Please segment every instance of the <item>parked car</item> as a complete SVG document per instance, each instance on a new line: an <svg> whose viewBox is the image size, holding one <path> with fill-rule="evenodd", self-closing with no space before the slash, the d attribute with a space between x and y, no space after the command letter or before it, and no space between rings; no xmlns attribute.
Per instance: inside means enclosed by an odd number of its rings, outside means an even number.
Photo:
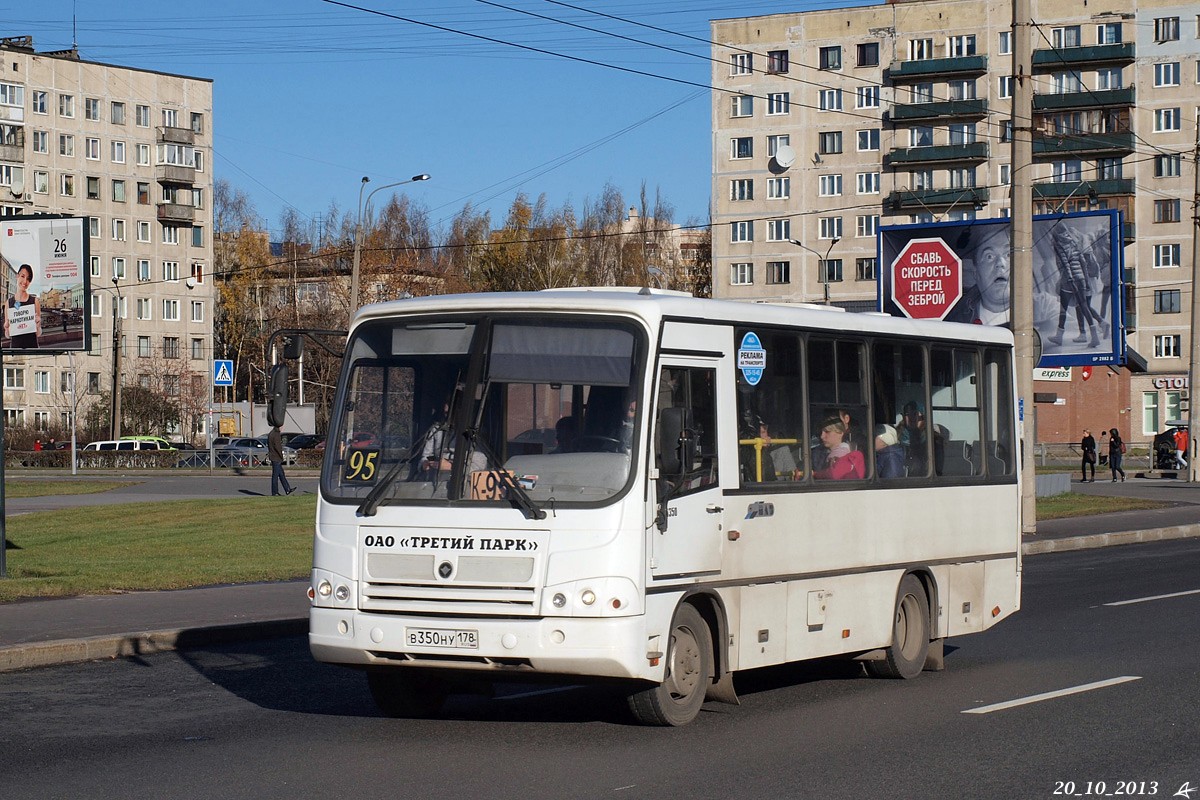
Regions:
<svg viewBox="0 0 1200 800"><path fill-rule="evenodd" d="M123 438L119 440L92 441L82 448L83 451L109 451L113 450L126 451L157 451L161 449L174 449L172 448L160 448L158 441L143 441L139 439L129 439Z"/></svg>
<svg viewBox="0 0 1200 800"><path fill-rule="evenodd" d="M297 450L308 449L314 448L320 443L324 441L324 437L317 434L300 434L293 437L285 442L287 446Z"/></svg>
<svg viewBox="0 0 1200 800"><path fill-rule="evenodd" d="M297 450L294 448L285 444L282 449L285 465L293 465L296 463L298 456ZM256 437L256 441L261 442L264 448L268 448L267 441L267 435ZM269 452L264 457L264 461L269 463Z"/></svg>
<svg viewBox="0 0 1200 800"><path fill-rule="evenodd" d="M269 462L268 451L265 441L257 438L245 437L236 437L232 438L220 437L214 441L215 456L217 460L217 465L222 466L222 460L229 460L230 466L241 467L250 467Z"/></svg>
<svg viewBox="0 0 1200 800"><path fill-rule="evenodd" d="M136 441L142 443L140 449L149 449L170 450L177 449L174 444L162 437L154 436L143 436L132 435L120 437L122 441Z"/></svg>

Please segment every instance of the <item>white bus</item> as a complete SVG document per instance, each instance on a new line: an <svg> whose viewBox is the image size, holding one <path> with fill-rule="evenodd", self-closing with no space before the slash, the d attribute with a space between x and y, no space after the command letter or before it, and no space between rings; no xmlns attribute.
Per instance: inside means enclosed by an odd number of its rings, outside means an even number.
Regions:
<svg viewBox="0 0 1200 800"><path fill-rule="evenodd" d="M538 675L623 682L633 716L646 724L681 725L693 719L706 699L736 702L731 676L738 670L835 655L859 658L874 675L907 678L941 666L945 638L984 630L1019 609L1021 562L1012 335L1001 328L922 322L813 307L713 301L660 290L576 290L432 297L369 306L358 313L350 334L323 465L311 586L310 647L317 660L364 668L376 704L392 715L429 715L463 685Z"/></svg>

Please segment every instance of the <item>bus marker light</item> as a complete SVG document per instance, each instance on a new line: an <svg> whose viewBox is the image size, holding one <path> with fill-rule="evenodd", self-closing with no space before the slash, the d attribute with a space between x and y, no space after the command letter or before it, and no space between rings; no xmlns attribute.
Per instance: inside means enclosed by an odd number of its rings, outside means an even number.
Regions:
<svg viewBox="0 0 1200 800"><path fill-rule="evenodd" d="M563 608L566 603L566 598L564 594L560 593L556 593L552 598L552 603L555 608Z"/></svg>
<svg viewBox="0 0 1200 800"><path fill-rule="evenodd" d="M992 608L992 616L995 617L1000 616L998 615L1002 612L999 606Z"/></svg>
<svg viewBox="0 0 1200 800"><path fill-rule="evenodd" d="M736 530L732 529L728 531L727 537L729 541L738 541L740 538L740 532Z"/></svg>
<svg viewBox="0 0 1200 800"><path fill-rule="evenodd" d="M850 638L850 629L843 629L842 632L842 639L846 639Z"/></svg>
<svg viewBox="0 0 1200 800"><path fill-rule="evenodd" d="M619 609L622 605L620 598L614 598L611 600L611 604L614 609Z"/></svg>
<svg viewBox="0 0 1200 800"><path fill-rule="evenodd" d="M652 651L647 653L647 656L650 666L658 666L663 655L662 651Z"/></svg>
<svg viewBox="0 0 1200 800"><path fill-rule="evenodd" d="M335 597L338 601L345 602L349 596L349 589L344 585L339 585L335 591Z"/></svg>
<svg viewBox="0 0 1200 800"><path fill-rule="evenodd" d="M311 601L315 600L315 591L311 585L307 591L307 595L309 600Z"/></svg>
<svg viewBox="0 0 1200 800"><path fill-rule="evenodd" d="M596 598L595 593L589 589L582 592L581 599L584 605L590 606L595 602Z"/></svg>

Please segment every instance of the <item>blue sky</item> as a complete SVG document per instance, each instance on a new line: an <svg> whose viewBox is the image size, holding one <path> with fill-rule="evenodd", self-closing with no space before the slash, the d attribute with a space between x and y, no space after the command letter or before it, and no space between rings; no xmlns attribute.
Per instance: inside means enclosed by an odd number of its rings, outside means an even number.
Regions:
<svg viewBox="0 0 1200 800"><path fill-rule="evenodd" d="M135 0L46 0L0 5L6 24L0 35L32 35L37 51L68 48L74 39L86 60L214 79L214 173L247 193L272 230L288 205L306 217L323 214L331 205L355 213L362 175L378 186L428 172L432 180L403 188L429 209L434 225L447 222L466 202L491 212L498 223L518 191L545 195L553 208L569 200L577 211L610 181L633 203L644 180L652 197L656 187L675 208L675 221L707 222L711 168L708 20L852 5L857 1L733 2L718 0L436 0L353 0L352 5L381 13L370 13L316 0L257 2L213 0L187 5ZM562 24L556 19L651 43L647 45ZM540 53L536 49L621 67L624 71ZM524 50L478 37L520 44Z"/></svg>

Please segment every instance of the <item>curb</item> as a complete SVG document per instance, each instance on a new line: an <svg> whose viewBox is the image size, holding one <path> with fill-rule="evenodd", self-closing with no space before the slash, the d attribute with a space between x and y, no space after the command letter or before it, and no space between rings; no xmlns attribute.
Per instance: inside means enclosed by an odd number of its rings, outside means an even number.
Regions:
<svg viewBox="0 0 1200 800"><path fill-rule="evenodd" d="M50 666L126 657L134 657L234 642L272 638L307 633L308 617L183 629L171 629L58 640L0 647L0 673Z"/></svg>
<svg viewBox="0 0 1200 800"><path fill-rule="evenodd" d="M1022 555L1032 555L1056 552L1063 552L1120 545L1200 537L1200 524L1193 524L1133 531L1117 532L1041 540L1023 543L1022 548Z"/></svg>

